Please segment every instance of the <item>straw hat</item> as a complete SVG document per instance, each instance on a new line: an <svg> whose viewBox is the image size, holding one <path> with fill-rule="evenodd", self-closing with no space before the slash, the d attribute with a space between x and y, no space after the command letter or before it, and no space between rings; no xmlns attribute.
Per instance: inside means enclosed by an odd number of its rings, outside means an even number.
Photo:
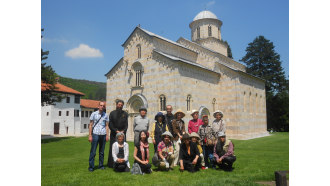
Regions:
<svg viewBox="0 0 330 186"><path fill-rule="evenodd" d="M200 112L197 110L192 110L191 116L195 115L193 114L197 112L198 113Z"/></svg>
<svg viewBox="0 0 330 186"><path fill-rule="evenodd" d="M226 136L224 132L219 132L217 136L218 137L223 137L224 136L225 137Z"/></svg>
<svg viewBox="0 0 330 186"><path fill-rule="evenodd" d="M197 140L200 140L200 136L195 132L193 132L190 134L190 138L195 137L199 139Z"/></svg>
<svg viewBox="0 0 330 186"><path fill-rule="evenodd" d="M180 113L182 114L182 119L185 115L181 109L178 109L174 115L174 118L177 118L177 114Z"/></svg>
<svg viewBox="0 0 330 186"><path fill-rule="evenodd" d="M173 135L168 131L166 131L162 134L161 138L162 136L162 140L165 136L170 136L171 139L173 139Z"/></svg>
<svg viewBox="0 0 330 186"><path fill-rule="evenodd" d="M220 113L221 117L223 117L223 112L219 110L216 110L213 114L214 118L215 118L217 113Z"/></svg>

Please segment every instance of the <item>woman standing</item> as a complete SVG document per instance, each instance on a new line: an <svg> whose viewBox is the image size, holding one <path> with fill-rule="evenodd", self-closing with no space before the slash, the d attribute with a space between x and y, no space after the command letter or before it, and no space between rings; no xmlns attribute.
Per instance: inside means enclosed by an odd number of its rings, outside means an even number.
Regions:
<svg viewBox="0 0 330 186"><path fill-rule="evenodd" d="M190 142L190 138L188 134L184 134L182 138L183 143L181 145L179 159L180 157L180 171L187 170L190 172L194 172L199 171L200 165L201 160L199 156L200 153L197 147L196 143L194 143Z"/></svg>
<svg viewBox="0 0 330 186"><path fill-rule="evenodd" d="M134 159L135 159L134 163L138 163L140 167L142 172L147 174L152 172L151 168L151 164L149 162L149 145L147 140L149 136L148 132L146 131L141 131L139 134L139 141L138 145L135 146L134 151Z"/></svg>
<svg viewBox="0 0 330 186"><path fill-rule="evenodd" d="M215 134L214 135L216 136L221 132L225 133L226 131L226 127L225 123L222 118L223 118L223 112L219 110L216 110L213 115L215 119L212 124L211 126Z"/></svg>
<svg viewBox="0 0 330 186"><path fill-rule="evenodd" d="M154 145L154 153L158 152L157 151L158 144L162 141L162 134L166 131L168 131L168 128L165 122L165 117L163 113L162 112L158 112L155 117L156 122L152 125L150 137L151 137Z"/></svg>
<svg viewBox="0 0 330 186"><path fill-rule="evenodd" d="M129 172L130 166L128 159L129 153L129 145L125 142L124 141L125 136L124 133L120 132L116 134L116 142L113 144L112 149L112 155L114 162L114 171L119 172Z"/></svg>

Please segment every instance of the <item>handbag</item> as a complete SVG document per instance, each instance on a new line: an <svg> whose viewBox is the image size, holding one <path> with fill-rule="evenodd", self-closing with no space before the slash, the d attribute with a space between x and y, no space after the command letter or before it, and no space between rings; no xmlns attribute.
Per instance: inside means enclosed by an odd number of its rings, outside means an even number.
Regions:
<svg viewBox="0 0 330 186"><path fill-rule="evenodd" d="M143 174L140 167L138 163L134 163L131 170L131 174L135 175L139 174Z"/></svg>

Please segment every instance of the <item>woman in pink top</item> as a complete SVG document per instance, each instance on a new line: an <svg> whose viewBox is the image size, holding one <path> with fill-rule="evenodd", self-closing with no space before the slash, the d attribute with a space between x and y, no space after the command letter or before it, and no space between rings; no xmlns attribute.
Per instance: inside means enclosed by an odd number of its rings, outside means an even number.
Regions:
<svg viewBox="0 0 330 186"><path fill-rule="evenodd" d="M193 119L189 121L188 127L188 131L190 135L192 132L196 132L197 134L200 125L203 125L203 121L202 120L198 118L199 111L195 110L193 110L191 115L193 118Z"/></svg>

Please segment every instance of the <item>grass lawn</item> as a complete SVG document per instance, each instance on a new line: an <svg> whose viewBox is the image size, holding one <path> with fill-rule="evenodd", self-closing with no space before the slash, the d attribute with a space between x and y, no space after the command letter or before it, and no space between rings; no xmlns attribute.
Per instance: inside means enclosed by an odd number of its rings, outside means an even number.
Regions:
<svg viewBox="0 0 330 186"><path fill-rule="evenodd" d="M201 170L196 173L190 173L186 171L181 173L178 166L173 171L167 172L154 172L148 175L132 175L129 173L117 173L109 168L102 170L97 169L92 173L88 171L88 159L91 146L86 137L73 138L73 137L42 140L41 149L41 181L42 185L141 185L176 185L174 184L188 185L256 185L255 181L268 181L275 180L274 171L281 170L289 170L289 133L276 133L271 136L249 140L233 140L235 147L235 154L237 159L233 166L234 168L233 172L225 172L221 170ZM133 160L133 144L129 141L130 151L129 160L132 168ZM109 142L107 142L105 150L105 165L107 162L109 147ZM98 149L97 151L95 165L98 166ZM153 152L153 146L151 145L151 152Z"/></svg>

